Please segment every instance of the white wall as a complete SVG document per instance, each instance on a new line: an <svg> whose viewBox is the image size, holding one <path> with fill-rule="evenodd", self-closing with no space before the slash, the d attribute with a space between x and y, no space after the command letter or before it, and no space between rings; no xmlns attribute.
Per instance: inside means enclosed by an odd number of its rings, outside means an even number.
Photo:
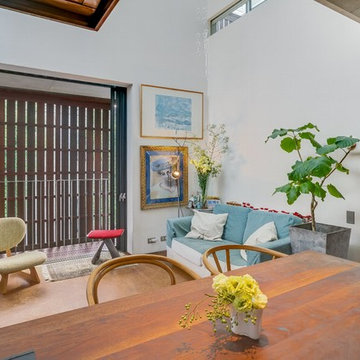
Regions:
<svg viewBox="0 0 360 360"><path fill-rule="evenodd" d="M223 200L247 201L255 205L308 213L309 199L301 199L292 206L288 207L284 194L272 195L274 188L287 182L286 175L295 159L295 154L286 154L279 147L279 141L263 142L275 127L296 127L311 121L319 126L322 138L340 135L352 135L360 138L359 100L360 88L360 25L312 0L269 0L225 29L210 37L208 41L208 84L209 122L225 122L231 133L231 151L224 165L224 171L218 183ZM334 176L331 180L345 196L346 201L330 197L318 206L318 221L352 227L350 258L360 260L360 150L344 163L351 171L349 176L342 174ZM356 211L356 225L350 225L345 223L345 210ZM216 13L222 3L224 8L230 1L209 0L209 9Z"/></svg>
<svg viewBox="0 0 360 360"><path fill-rule="evenodd" d="M150 140L139 138L139 102L140 84L144 83L190 90L205 91L206 83L203 40L206 26L206 0L152 0L121 0L98 33L6 10L0 8L0 63L66 73L112 80L132 84L128 91L128 182L129 186L128 199L129 236L128 249L134 253L158 251L165 248L165 243L150 245L145 240L149 237L165 235L166 218L177 216L177 208L141 211L140 206L139 149L141 145L177 145L170 140L154 139ZM190 186L190 193L194 190ZM194 182L190 181L192 187Z"/></svg>

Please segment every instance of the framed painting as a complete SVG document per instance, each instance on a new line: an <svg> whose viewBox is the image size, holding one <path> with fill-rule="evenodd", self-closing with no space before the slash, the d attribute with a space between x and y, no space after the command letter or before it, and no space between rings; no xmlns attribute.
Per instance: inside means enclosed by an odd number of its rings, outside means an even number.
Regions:
<svg viewBox="0 0 360 360"><path fill-rule="evenodd" d="M141 125L140 136L150 138L166 138L203 139L203 93L194 91L175 89L141 84Z"/></svg>
<svg viewBox="0 0 360 360"><path fill-rule="evenodd" d="M168 207L188 204L188 151L187 147L168 146L140 146L141 175L141 209L148 209Z"/></svg>

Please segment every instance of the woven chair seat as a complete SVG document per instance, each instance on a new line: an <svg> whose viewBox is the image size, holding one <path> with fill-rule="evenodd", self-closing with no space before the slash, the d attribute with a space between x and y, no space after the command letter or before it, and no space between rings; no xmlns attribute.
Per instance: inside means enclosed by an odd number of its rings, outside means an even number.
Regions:
<svg viewBox="0 0 360 360"><path fill-rule="evenodd" d="M14 255L4 258L0 259L0 273L7 274L23 270L30 267L39 265L43 263L47 258L45 253L38 251L33 251L29 252L26 252Z"/></svg>

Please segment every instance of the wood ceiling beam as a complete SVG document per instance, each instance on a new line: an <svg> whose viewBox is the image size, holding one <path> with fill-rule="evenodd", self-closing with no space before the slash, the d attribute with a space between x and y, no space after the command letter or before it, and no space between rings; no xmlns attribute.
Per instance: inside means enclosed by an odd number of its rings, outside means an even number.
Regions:
<svg viewBox="0 0 360 360"><path fill-rule="evenodd" d="M106 19L119 1L120 0L80 0L87 5L82 5L78 3L80 1L54 0L0 0L0 7L11 10L40 17L78 26L92 30L98 31ZM90 7L98 4L96 9Z"/></svg>

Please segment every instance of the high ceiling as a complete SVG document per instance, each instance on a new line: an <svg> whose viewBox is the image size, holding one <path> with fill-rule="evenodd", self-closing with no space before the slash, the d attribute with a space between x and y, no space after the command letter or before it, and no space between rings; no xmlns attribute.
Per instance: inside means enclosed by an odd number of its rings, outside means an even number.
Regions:
<svg viewBox="0 0 360 360"><path fill-rule="evenodd" d="M316 0L319 2L355 20L360 22L360 0Z"/></svg>
<svg viewBox="0 0 360 360"><path fill-rule="evenodd" d="M83 27L94 30L98 30L115 6L119 0L15 0L0 0L0 7L50 19L74 25Z"/></svg>

